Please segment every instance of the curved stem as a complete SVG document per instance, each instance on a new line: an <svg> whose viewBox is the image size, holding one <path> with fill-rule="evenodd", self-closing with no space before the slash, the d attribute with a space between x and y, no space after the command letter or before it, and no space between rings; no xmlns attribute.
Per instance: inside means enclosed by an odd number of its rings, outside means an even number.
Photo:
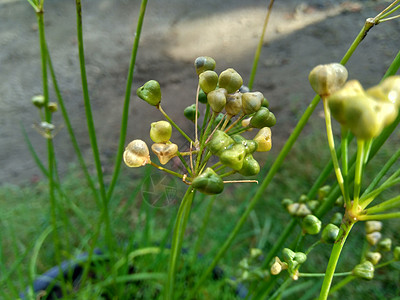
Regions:
<svg viewBox="0 0 400 300"><path fill-rule="evenodd" d="M193 143L195 146L195 144L189 136L184 132L183 131L174 121L170 118L162 108L160 103L157 107L159 110L164 116L171 124L173 126L178 130L181 134L189 143Z"/></svg>
<svg viewBox="0 0 400 300"><path fill-rule="evenodd" d="M182 179L183 177L183 175L181 174L168 169L160 166L152 162L150 162L150 164L158 169L168 173Z"/></svg>

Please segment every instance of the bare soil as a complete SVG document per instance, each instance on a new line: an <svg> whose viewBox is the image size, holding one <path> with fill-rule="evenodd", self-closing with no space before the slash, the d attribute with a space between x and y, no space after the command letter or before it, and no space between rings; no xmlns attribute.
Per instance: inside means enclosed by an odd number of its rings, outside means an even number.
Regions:
<svg viewBox="0 0 400 300"><path fill-rule="evenodd" d="M216 58L218 72L232 66L247 81L269 1L253 0L248 1L236 0L213 1L153 0L148 4L135 71L127 140L139 138L150 142L148 133L151 122L162 119L161 114L135 96L135 90L147 80L157 79L162 87L164 109L189 133L193 125L182 117L183 109L194 102L197 83L193 63L196 56L207 55ZM274 6L263 47L254 88L264 93L279 121L273 129L274 151L278 152L313 96L307 80L309 71L316 65L340 60L360 30L366 19L374 16L390 2L384 1L370 1L354 2L319 0L302 1L292 0L277 1ZM29 152L22 134L24 128L43 161L46 161L46 140L31 126L40 122L38 112L31 104L31 97L42 91L40 56L35 12L27 1L0 0L0 168L0 183L26 183L42 177ZM83 0L84 36L89 86L99 145L105 173L110 175L119 137L120 121L130 55L139 9L140 1L117 0ZM83 104L77 50L75 7L73 1L45 1L46 37L64 99L85 157L90 159L91 154ZM391 21L373 28L348 63L349 77L359 79L363 85L370 86L377 83L399 50L400 21ZM69 164L75 162L76 158L60 113L55 113L54 124L61 129L54 139L60 172L65 172ZM317 113L312 120L319 123ZM56 101L55 95L51 92L51 100ZM183 143L176 134L174 139ZM305 133L313 131L308 126Z"/></svg>

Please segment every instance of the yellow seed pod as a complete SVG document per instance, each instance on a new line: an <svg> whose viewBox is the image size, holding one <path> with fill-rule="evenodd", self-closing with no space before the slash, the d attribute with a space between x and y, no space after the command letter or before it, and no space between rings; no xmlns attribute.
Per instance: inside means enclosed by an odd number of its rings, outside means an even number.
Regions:
<svg viewBox="0 0 400 300"><path fill-rule="evenodd" d="M220 73L219 80L218 84L220 88L225 88L229 94L234 93L239 90L239 89L243 84L243 80L239 73L237 72L232 68L229 68L224 71Z"/></svg>
<svg viewBox="0 0 400 300"><path fill-rule="evenodd" d="M211 70L209 70L202 72L199 76L199 83L200 87L206 94L216 89L218 82L218 74L215 72Z"/></svg>
<svg viewBox="0 0 400 300"><path fill-rule="evenodd" d="M156 143L165 143L169 141L171 137L172 133L172 127L170 123L166 121L159 121L157 122L153 122L151 125L150 134L150 138Z"/></svg>
<svg viewBox="0 0 400 300"><path fill-rule="evenodd" d="M379 84L371 88L366 91L368 95L373 97L374 98L379 101L386 101L396 105L397 109L398 108L400 107L400 76L398 75L396 76L391 76L385 79Z"/></svg>
<svg viewBox="0 0 400 300"><path fill-rule="evenodd" d="M316 93L322 96L326 96L329 95L342 87L345 82L346 82L348 75L347 69L342 65L338 63L330 63L332 64L320 65L316 66L309 74L309 81L312 87Z"/></svg>
<svg viewBox="0 0 400 300"><path fill-rule="evenodd" d="M128 167L140 167L145 165L149 163L150 161L149 151L147 146L145 142L141 140L135 140L131 142L130 142L126 148L123 155L123 159L125 163Z"/></svg>
<svg viewBox="0 0 400 300"><path fill-rule="evenodd" d="M256 151L259 152L263 152L270 151L272 147L271 133L271 129L269 127L265 127L261 129L260 129L256 136L255 136L253 140L257 142L258 146Z"/></svg>
<svg viewBox="0 0 400 300"><path fill-rule="evenodd" d="M228 94L226 97L226 104L225 109L228 115L229 114L230 116L234 116L241 112L242 108L242 94L239 92L232 94Z"/></svg>
<svg viewBox="0 0 400 300"><path fill-rule="evenodd" d="M154 143L151 148L154 154L155 153L156 154L161 164L164 165L172 158L175 157L178 151L178 147L176 144L170 143L166 144L162 143Z"/></svg>
<svg viewBox="0 0 400 300"><path fill-rule="evenodd" d="M214 90L207 94L207 100L213 112L218 113L219 113L225 108L227 91L223 88L219 88L215 90Z"/></svg>
<svg viewBox="0 0 400 300"><path fill-rule="evenodd" d="M214 70L216 66L216 63L214 59L210 57L206 56L202 56L195 59L194 65L196 70L196 72L199 76L202 72L209 70Z"/></svg>
<svg viewBox="0 0 400 300"><path fill-rule="evenodd" d="M283 270L287 269L287 263L282 262L279 258L280 257L275 257L275 260L273 264L272 265L270 270L272 275L277 275Z"/></svg>
<svg viewBox="0 0 400 300"><path fill-rule="evenodd" d="M249 118L245 119L244 118L241 122L242 127L246 127L250 125L251 117Z"/></svg>

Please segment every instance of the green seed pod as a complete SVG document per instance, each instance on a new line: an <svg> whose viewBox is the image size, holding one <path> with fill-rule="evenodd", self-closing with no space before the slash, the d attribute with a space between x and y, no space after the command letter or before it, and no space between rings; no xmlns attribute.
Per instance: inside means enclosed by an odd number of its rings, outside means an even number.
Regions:
<svg viewBox="0 0 400 300"><path fill-rule="evenodd" d="M200 88L198 99L199 102L205 104L207 103L207 96L205 92L201 89Z"/></svg>
<svg viewBox="0 0 400 300"><path fill-rule="evenodd" d="M319 207L320 203L318 200L310 200L306 202L307 207L312 211L314 211Z"/></svg>
<svg viewBox="0 0 400 300"><path fill-rule="evenodd" d="M388 102L384 101L380 101L380 102L376 101L374 104L374 109L376 112L379 120L381 121L382 125L382 129L387 126L391 124L396 118L398 114L398 108L395 104Z"/></svg>
<svg viewBox="0 0 400 300"><path fill-rule="evenodd" d="M305 203L310 200L307 195L303 194L301 195L300 196L298 200L299 203Z"/></svg>
<svg viewBox="0 0 400 300"><path fill-rule="evenodd" d="M298 265L302 264L306 261L307 257L306 254L305 254L301 252L295 252L288 248L284 248L282 251L282 254L285 261L288 264L289 270L293 271Z"/></svg>
<svg viewBox="0 0 400 300"><path fill-rule="evenodd" d="M151 125L150 134L150 138L156 143L165 143L169 141L171 137L172 133L172 127L170 123L166 121L159 121L157 122L153 122Z"/></svg>
<svg viewBox="0 0 400 300"><path fill-rule="evenodd" d="M232 147L222 151L219 154L220 159L221 163L233 169L234 170L238 171L242 169L246 153L245 147L241 144L234 144Z"/></svg>
<svg viewBox="0 0 400 300"><path fill-rule="evenodd" d="M43 107L45 103L45 99L43 95L37 95L33 97L32 98L31 100L32 102L36 107L41 108Z"/></svg>
<svg viewBox="0 0 400 300"><path fill-rule="evenodd" d="M318 200L322 200L321 201L325 198L326 198L330 191L331 187L328 185L327 185L320 187L318 190Z"/></svg>
<svg viewBox="0 0 400 300"><path fill-rule="evenodd" d="M274 114L267 109L269 108L261 107L250 120L250 125L255 128L271 127L275 125L276 123L276 119Z"/></svg>
<svg viewBox="0 0 400 300"><path fill-rule="evenodd" d="M226 97L226 104L225 109L228 115L229 114L230 116L234 116L240 113L242 109L242 94L239 92L238 92L234 94L228 94Z"/></svg>
<svg viewBox="0 0 400 300"><path fill-rule="evenodd" d="M335 206L342 207L344 206L344 200L343 196L339 196L335 201Z"/></svg>
<svg viewBox="0 0 400 300"><path fill-rule="evenodd" d="M303 264L307 259L307 257L305 253L301 252L296 252L295 255L294 260L300 264Z"/></svg>
<svg viewBox="0 0 400 300"><path fill-rule="evenodd" d="M224 71L220 73L218 84L220 88L222 88L226 89L229 94L235 93L235 92L239 90L243 83L243 80L239 73L237 73L234 69L230 68L229 68Z"/></svg>
<svg viewBox="0 0 400 300"><path fill-rule="evenodd" d="M398 107L400 106L400 76L396 75L398 76L392 76L388 77L385 79L379 84L367 90L366 93L374 98L379 101L383 101L388 102L394 104Z"/></svg>
<svg viewBox="0 0 400 300"><path fill-rule="evenodd" d="M48 107L49 111L53 113L57 111L58 110L58 106L56 102L50 102L48 105Z"/></svg>
<svg viewBox="0 0 400 300"><path fill-rule="evenodd" d="M386 238L381 240L380 240L378 244L378 249L382 251L391 251L392 244L392 240L390 238Z"/></svg>
<svg viewBox="0 0 400 300"><path fill-rule="evenodd" d="M396 246L393 251L394 260L396 261L400 261L400 246Z"/></svg>
<svg viewBox="0 0 400 300"><path fill-rule="evenodd" d="M192 183L192 186L199 191L205 194L213 195L214 194L218 194L222 192L224 188L224 184L223 181L220 176L217 175L211 168L207 168L203 173L195 178Z"/></svg>
<svg viewBox="0 0 400 300"><path fill-rule="evenodd" d="M330 222L336 225L336 226L340 226L342 222L343 216L340 212L338 212L334 214L331 219Z"/></svg>
<svg viewBox="0 0 400 300"><path fill-rule="evenodd" d="M200 56L202 57L197 57L194 63L195 69L196 69L196 73L199 75L203 72L209 70L214 70L216 66L216 63L214 59L210 57L206 56Z"/></svg>
<svg viewBox="0 0 400 300"><path fill-rule="evenodd" d="M364 261L363 263L356 265L352 272L353 275L359 277L363 279L369 280L373 279L374 275L374 268L373 264L369 261Z"/></svg>
<svg viewBox="0 0 400 300"><path fill-rule="evenodd" d="M216 131L215 131L211 139L207 145L207 147L211 152L211 153L215 155L219 155L220 152L224 151L230 146L234 144L234 140L227 134L224 131L218 130Z"/></svg>
<svg viewBox="0 0 400 300"><path fill-rule="evenodd" d="M251 248L250 251L250 258L252 259L256 259L260 257L261 257L262 253L262 250L258 248Z"/></svg>
<svg viewBox="0 0 400 300"><path fill-rule="evenodd" d="M211 91L211 92L207 94L207 100L213 112L219 113L225 108L226 102L226 96L227 92L225 89L221 88L219 88L219 89Z"/></svg>
<svg viewBox="0 0 400 300"><path fill-rule="evenodd" d="M196 106L197 105L193 104L184 109L184 116L191 121L195 121L196 111ZM199 110L197 113L197 117L201 116L200 115Z"/></svg>
<svg viewBox="0 0 400 300"><path fill-rule="evenodd" d="M136 92L139 97L144 100L151 105L156 106L158 106L161 100L161 90L160 86L158 82L154 80L149 80L151 81L146 82L143 86L139 87Z"/></svg>
<svg viewBox="0 0 400 300"><path fill-rule="evenodd" d="M382 256L379 252L368 252L366 255L366 259L372 263L373 265L377 265L379 262Z"/></svg>
<svg viewBox="0 0 400 300"><path fill-rule="evenodd" d="M199 76L199 84L202 90L207 94L212 91L216 89L218 82L218 75L216 72L209 70L202 72Z"/></svg>
<svg viewBox="0 0 400 300"><path fill-rule="evenodd" d="M176 144L172 143L165 144L163 143L154 143L151 148L153 152L158 158L161 164L164 165L171 159L176 156L176 155L178 151L178 147Z"/></svg>
<svg viewBox="0 0 400 300"><path fill-rule="evenodd" d="M307 215L303 220L301 225L304 232L311 235L315 235L319 233L321 229L321 222L316 216L312 215Z"/></svg>
<svg viewBox="0 0 400 300"><path fill-rule="evenodd" d="M255 136L253 140L256 141L258 146L256 151L259 152L266 152L271 150L272 146L271 134L271 130L269 127L265 127L261 129L260 129L256 136Z"/></svg>
<svg viewBox="0 0 400 300"><path fill-rule="evenodd" d="M232 138L236 144L242 144L245 148L247 154L251 154L255 152L257 148L258 145L257 144L254 140L248 140L241 136L237 134L238 135L233 135Z"/></svg>
<svg viewBox="0 0 400 300"><path fill-rule="evenodd" d="M322 242L329 244L333 244L335 242L339 232L339 227L331 223L324 228L322 232L321 237Z"/></svg>
<svg viewBox="0 0 400 300"><path fill-rule="evenodd" d="M288 263L289 264L294 260L295 256L295 252L288 248L284 248L282 251L282 254L284 261Z"/></svg>
<svg viewBox="0 0 400 300"><path fill-rule="evenodd" d="M242 106L243 112L247 115L251 114L256 112L261 108L264 97L262 93L258 92L251 92L247 93L243 93L242 96Z"/></svg>
<svg viewBox="0 0 400 300"><path fill-rule="evenodd" d="M382 222L378 221L366 221L365 224L365 229L367 234L374 232L380 232L382 230L383 224Z"/></svg>
<svg viewBox="0 0 400 300"><path fill-rule="evenodd" d="M366 238L369 244L372 246L376 245L382 237L381 233L379 232L373 232L371 233L366 235Z"/></svg>
<svg viewBox="0 0 400 300"><path fill-rule="evenodd" d="M346 81L348 76L347 69L342 65L338 63L333 63L325 65L318 65L310 72L309 77L309 81L312 87L316 93L322 96L329 95L335 91L341 88Z"/></svg>
<svg viewBox="0 0 400 300"><path fill-rule="evenodd" d="M286 208L290 215L300 217L304 217L311 214L311 212L307 206L303 203L291 203L293 204L289 204Z"/></svg>
<svg viewBox="0 0 400 300"><path fill-rule="evenodd" d="M245 176L253 176L258 174L260 170L260 166L256 160L255 160L251 154L247 154L244 159L243 165L241 169L240 168L239 173Z"/></svg>
<svg viewBox="0 0 400 300"><path fill-rule="evenodd" d="M125 163L128 167L140 167L145 165L149 163L150 161L149 151L147 146L145 142L141 140L134 140L128 144L125 150L123 155L123 159Z"/></svg>
<svg viewBox="0 0 400 300"><path fill-rule="evenodd" d="M281 203L283 207L287 208L288 206L294 203L293 200L292 200L288 198L283 198L285 199L282 199Z"/></svg>
<svg viewBox="0 0 400 300"><path fill-rule="evenodd" d="M269 107L269 101L264 97L263 101L262 102L262 107L270 108Z"/></svg>

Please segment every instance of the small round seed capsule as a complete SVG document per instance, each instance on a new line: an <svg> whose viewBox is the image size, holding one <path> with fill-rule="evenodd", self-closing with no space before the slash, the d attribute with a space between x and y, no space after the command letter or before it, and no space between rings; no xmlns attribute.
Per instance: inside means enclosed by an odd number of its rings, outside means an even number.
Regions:
<svg viewBox="0 0 400 300"><path fill-rule="evenodd" d="M371 233L366 235L366 238L369 244L372 246L376 245L382 237L382 234L379 232L373 232Z"/></svg>
<svg viewBox="0 0 400 300"><path fill-rule="evenodd" d="M207 94L207 99L210 106L213 112L219 113L225 108L226 102L226 96L227 92L225 89L221 88L214 90Z"/></svg>
<svg viewBox="0 0 400 300"><path fill-rule="evenodd" d="M237 73L234 69L230 68L220 73L218 84L220 88L225 88L229 94L235 93L235 92L239 90L243 83L243 80L239 73Z"/></svg>
<svg viewBox="0 0 400 300"><path fill-rule="evenodd" d="M31 100L34 105L39 108L43 107L45 103L45 99L43 95L35 95L37 96L33 96Z"/></svg>
<svg viewBox="0 0 400 300"><path fill-rule="evenodd" d="M246 93L242 94L242 106L243 112L247 115L251 114L256 112L261 108L264 97L262 93L258 92L248 92L250 93Z"/></svg>
<svg viewBox="0 0 400 300"><path fill-rule="evenodd" d="M396 261L400 261L400 246L396 246L393 251L394 260Z"/></svg>
<svg viewBox="0 0 400 300"><path fill-rule="evenodd" d="M330 222L323 230L321 236L321 240L325 243L329 244L333 244L335 242L339 232L339 227L331 223Z"/></svg>
<svg viewBox="0 0 400 300"><path fill-rule="evenodd" d="M211 70L209 70L202 72L199 76L199 84L201 88L206 94L216 89L218 82L218 74L215 72Z"/></svg>
<svg viewBox="0 0 400 300"><path fill-rule="evenodd" d="M207 147L210 151L212 154L217 155L221 152L228 148L229 146L234 144L234 140L227 134L224 131L218 130L216 131L215 131L211 139L207 145Z"/></svg>
<svg viewBox="0 0 400 300"><path fill-rule="evenodd" d="M250 125L255 128L271 127L275 125L276 124L276 120L275 115L271 112L265 107L261 107L250 120Z"/></svg>
<svg viewBox="0 0 400 300"><path fill-rule="evenodd" d="M240 113L242 109L242 94L239 92L238 92L234 94L228 94L226 97L226 104L225 109L228 115L229 114L230 116L234 116Z"/></svg>
<svg viewBox="0 0 400 300"><path fill-rule="evenodd" d="M359 277L363 279L369 280L373 279L374 275L374 268L373 264L369 261L364 261L363 263L356 265L352 272L353 275Z"/></svg>
<svg viewBox="0 0 400 300"><path fill-rule="evenodd" d="M165 143L169 141L171 137L172 133L172 127L170 123L166 121L159 121L157 122L153 122L151 125L150 134L150 138L156 143Z"/></svg>
<svg viewBox="0 0 400 300"><path fill-rule="evenodd" d="M204 91L200 89L198 99L199 102L205 104L207 103L207 96L205 92Z"/></svg>
<svg viewBox="0 0 400 300"><path fill-rule="evenodd" d="M161 90L160 85L157 81L153 80L149 80L151 81L146 82L143 86L139 87L136 92L139 97L144 100L151 105L156 106L160 103L161 99Z"/></svg>
<svg viewBox="0 0 400 300"><path fill-rule="evenodd" d="M312 87L316 93L322 96L326 96L341 88L346 81L348 76L347 69L342 65L338 63L330 63L332 64L320 65L316 66L309 74L309 81Z"/></svg>
<svg viewBox="0 0 400 300"><path fill-rule="evenodd" d="M380 232L382 230L383 224L381 221L366 221L365 224L365 229L367 234L374 232Z"/></svg>
<svg viewBox="0 0 400 300"><path fill-rule="evenodd" d="M196 70L196 72L199 76L202 72L209 70L214 70L216 66L216 63L214 59L210 57L206 56L202 56L195 59L194 65Z"/></svg>
<svg viewBox="0 0 400 300"><path fill-rule="evenodd" d="M193 104L184 109L184 116L191 121L195 121L196 111L196 106L197 105ZM199 110L197 113L197 117L201 116L200 115Z"/></svg>
<svg viewBox="0 0 400 300"><path fill-rule="evenodd" d="M265 127L261 129L260 129L256 136L255 136L253 140L256 141L258 146L256 151L259 152L266 152L271 150L272 146L271 134L271 130L269 127Z"/></svg>
<svg viewBox="0 0 400 300"><path fill-rule="evenodd" d="M245 147L241 144L234 144L232 147L222 151L219 154L220 159L221 163L233 169L234 170L238 171L242 169L244 161L246 155L246 151Z"/></svg>
<svg viewBox="0 0 400 300"><path fill-rule="evenodd" d="M176 144L172 143L165 144L163 143L154 143L151 148L153 152L158 158L161 164L164 165L171 159L176 156L176 155L178 151L178 147Z"/></svg>
<svg viewBox="0 0 400 300"><path fill-rule="evenodd" d="M56 102L50 102L47 107L48 107L49 111L53 113L57 111L58 110L58 106Z"/></svg>
<svg viewBox="0 0 400 300"><path fill-rule="evenodd" d="M381 253L377 252L368 252L366 255L366 259L372 263L373 265L377 265L379 262L382 256Z"/></svg>
<svg viewBox="0 0 400 300"><path fill-rule="evenodd" d="M260 166L256 160L255 160L251 154L247 154L244 159L243 165L241 169L240 168L239 173L245 176L252 176L257 175L260 171Z"/></svg>
<svg viewBox="0 0 400 300"><path fill-rule="evenodd" d="M192 183L192 186L196 189L205 194L218 194L222 192L224 188L224 184L223 181L220 176L216 174L214 170L210 168L207 168L203 173L195 178Z"/></svg>
<svg viewBox="0 0 400 300"><path fill-rule="evenodd" d="M147 146L145 142L141 140L134 140L128 144L125 150L123 155L123 159L125 163L128 167L140 167L145 165L149 163L150 161L149 151Z"/></svg>
<svg viewBox="0 0 400 300"><path fill-rule="evenodd" d="M330 222L337 226L340 226L342 222L343 216L340 212L338 212L334 214L331 219Z"/></svg>
<svg viewBox="0 0 400 300"><path fill-rule="evenodd" d="M378 243L378 249L382 251L391 251L392 244L392 240L389 238L385 238L381 240Z"/></svg>
<svg viewBox="0 0 400 300"><path fill-rule="evenodd" d="M307 215L303 220L301 225L304 232L311 235L315 235L319 233L321 229L321 222L316 216L312 215Z"/></svg>

